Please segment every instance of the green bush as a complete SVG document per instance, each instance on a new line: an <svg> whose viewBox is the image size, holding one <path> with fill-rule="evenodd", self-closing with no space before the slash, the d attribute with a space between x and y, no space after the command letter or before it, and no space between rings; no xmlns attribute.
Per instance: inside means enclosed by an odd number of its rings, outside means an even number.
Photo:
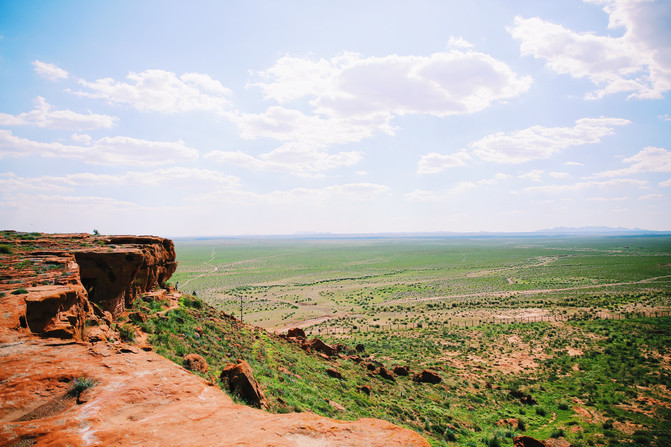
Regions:
<svg viewBox="0 0 671 447"><path fill-rule="evenodd" d="M93 379L85 377L75 378L71 387L68 392L68 394L74 397L78 397L81 393L87 389L91 388L96 385L97 382Z"/></svg>
<svg viewBox="0 0 671 447"><path fill-rule="evenodd" d="M118 327L118 329L120 336L123 341L126 341L131 342L135 340L135 330L134 326L128 323L127 323Z"/></svg>
<svg viewBox="0 0 671 447"><path fill-rule="evenodd" d="M0 254L11 254L13 253L13 249L12 246L6 244L2 244L1 246L0 244Z"/></svg>
<svg viewBox="0 0 671 447"><path fill-rule="evenodd" d="M28 292L25 288L21 287L11 292L11 294L16 295L23 294L27 294Z"/></svg>

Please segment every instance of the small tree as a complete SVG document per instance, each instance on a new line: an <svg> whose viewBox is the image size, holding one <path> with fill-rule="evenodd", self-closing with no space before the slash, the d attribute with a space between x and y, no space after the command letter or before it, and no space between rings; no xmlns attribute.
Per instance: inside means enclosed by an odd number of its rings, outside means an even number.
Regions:
<svg viewBox="0 0 671 447"><path fill-rule="evenodd" d="M98 230L96 229L93 230L93 235L95 236L99 236L100 234Z"/></svg>

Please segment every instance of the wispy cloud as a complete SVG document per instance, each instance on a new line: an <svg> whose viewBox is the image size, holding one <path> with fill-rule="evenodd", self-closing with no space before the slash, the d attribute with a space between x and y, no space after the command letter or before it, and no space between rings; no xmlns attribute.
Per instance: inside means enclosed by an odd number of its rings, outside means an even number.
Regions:
<svg viewBox="0 0 671 447"><path fill-rule="evenodd" d="M578 191L592 188L605 189L613 189L626 187L630 187L644 189L648 187L648 182L643 180L629 179L611 179L613 180L599 181L580 182L572 184L552 185L543 185L524 188L524 190L530 192L553 193L557 193L573 191Z"/></svg>
<svg viewBox="0 0 671 447"><path fill-rule="evenodd" d="M52 106L42 97L37 97L35 101L35 108L31 111L13 115L4 113L0 113L0 125L9 126L34 125L42 128L55 129L80 130L92 130L100 128L112 128L118 120L118 118L106 115L89 113L87 114L82 114L67 110L54 110Z"/></svg>
<svg viewBox="0 0 671 447"><path fill-rule="evenodd" d="M469 145L470 151L462 150L455 154L444 154L432 153L424 155L419 160L418 173L436 173L450 167L463 166L470 157L471 153L483 160L490 162L513 164L519 164L538 159L545 159L566 148L587 144L592 144L600 142L602 138L613 134L615 126L622 126L630 124L630 120L615 118L602 117L578 119L573 127L552 127L536 126L508 133L501 132L489 135Z"/></svg>
<svg viewBox="0 0 671 447"><path fill-rule="evenodd" d="M344 201L348 203L361 202L368 202L389 191L389 186L379 184L363 182L328 186L321 188L296 188L289 190L279 190L263 193L239 190L223 191L217 191L193 197L189 200L200 203L239 203L243 204L260 203L275 206L280 206L288 204L304 205L307 203L320 206L328 206L333 203Z"/></svg>
<svg viewBox="0 0 671 447"><path fill-rule="evenodd" d="M658 99L671 88L671 42L668 38L668 25L671 21L671 9L666 1L610 0L586 0L586 2L602 5L609 18L609 29L622 29L625 33L620 37L597 35L591 32L580 33L537 17L528 19L517 17L513 25L507 29L513 37L521 41L520 47L522 55L530 55L547 61L546 67L558 73L567 74L575 78L588 78L598 89L586 95L589 100L620 92L630 92L629 98Z"/></svg>
<svg viewBox="0 0 671 447"><path fill-rule="evenodd" d="M537 159L543 159L548 158L562 149L581 145L599 143L603 137L614 134L614 127L627 125L631 122L625 119L601 117L602 118L585 118L577 120L574 127L551 127L535 126L510 133L501 132L487 136L482 139L471 144L474 154L486 161L501 163L522 163Z"/></svg>
<svg viewBox="0 0 671 447"><path fill-rule="evenodd" d="M331 154L318 150L313 147L295 143L287 143L279 148L255 157L240 151L210 151L204 157L215 162L232 164L255 170L285 172L301 176L318 176L324 171L344 166L352 166L359 162L363 156L359 151L342 152Z"/></svg>
<svg viewBox="0 0 671 447"><path fill-rule="evenodd" d="M182 141L167 142L153 141L122 136L112 137L104 137L92 142L91 145L66 145L56 142L45 143L15 136L9 130L0 130L0 158L13 158L29 156L38 156L54 158L62 158L78 160L86 163L106 165L132 165L149 166L182 162L186 160L192 160L198 158L198 150L189 147Z"/></svg>
<svg viewBox="0 0 671 447"><path fill-rule="evenodd" d="M171 167L147 171L129 171L124 173L112 174L79 173L60 176L21 177L13 173L0 173L0 185L3 192L14 191L72 191L79 187L105 186L124 187L161 187L168 186L172 189L200 189L204 188L231 189L241 186L239 177L226 175L217 171L202 169L178 167Z"/></svg>
<svg viewBox="0 0 671 447"><path fill-rule="evenodd" d="M442 191L432 191L417 189L404 195L404 197L407 201L414 202L441 202L449 199L457 195L462 194L470 190L481 188L497 184L508 180L512 178L510 175L502 173L497 173L494 177L482 179L475 181L463 181L456 184L450 188Z"/></svg>
<svg viewBox="0 0 671 447"><path fill-rule="evenodd" d="M671 172L671 152L663 148L652 147L650 146L645 148L634 156L623 159L624 163L630 164L630 166L622 169L605 171L595 174L595 177L613 177L652 172L659 173L664 173Z"/></svg>
<svg viewBox="0 0 671 447"><path fill-rule="evenodd" d="M79 84L85 89L74 92L79 95L93 98L102 99L113 104L129 105L137 110L170 113L197 111L206 111L218 113L224 113L228 110L230 103L229 97L232 93L230 89L226 88L218 81L205 74L193 73L186 73L179 76L169 71L154 69L138 73L130 72L126 77L129 82L117 81L111 78L104 78L93 81L79 80Z"/></svg>
<svg viewBox="0 0 671 447"><path fill-rule="evenodd" d="M417 171L420 174L432 174L441 172L448 168L458 167L466 165L466 161L471 159L471 156L465 151L463 150L453 154L441 154L433 152L422 156L419 161Z"/></svg>
<svg viewBox="0 0 671 447"><path fill-rule="evenodd" d="M32 63L36 73L42 77L52 81L55 81L61 79L66 79L70 76L67 71L60 68L53 64L36 60Z"/></svg>

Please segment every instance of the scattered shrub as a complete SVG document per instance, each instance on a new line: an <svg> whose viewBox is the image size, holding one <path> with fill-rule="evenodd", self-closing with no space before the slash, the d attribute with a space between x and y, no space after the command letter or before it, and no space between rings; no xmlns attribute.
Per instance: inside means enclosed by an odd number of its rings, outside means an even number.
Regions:
<svg viewBox="0 0 671 447"><path fill-rule="evenodd" d="M125 341L131 342L135 340L135 330L134 326L128 323L126 323L118 327L119 334L122 340Z"/></svg>
<svg viewBox="0 0 671 447"><path fill-rule="evenodd" d="M1 246L0 244L0 254L13 254L13 250L12 246L6 244L2 244Z"/></svg>
<svg viewBox="0 0 671 447"><path fill-rule="evenodd" d="M27 294L28 292L25 288L21 287L11 292L11 294L16 295L23 294Z"/></svg>
<svg viewBox="0 0 671 447"><path fill-rule="evenodd" d="M96 385L97 382L93 379L85 377L75 378L71 387L68 392L68 394L74 397L78 397L81 393L87 389L91 388Z"/></svg>

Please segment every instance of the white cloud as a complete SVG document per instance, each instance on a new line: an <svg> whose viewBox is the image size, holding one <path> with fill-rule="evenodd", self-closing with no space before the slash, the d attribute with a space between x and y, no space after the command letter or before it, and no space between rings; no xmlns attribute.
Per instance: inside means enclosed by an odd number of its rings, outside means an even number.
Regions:
<svg viewBox="0 0 671 447"><path fill-rule="evenodd" d="M624 201L628 200L628 199L627 195L623 197L588 197L587 199L588 201L601 202L605 202L616 201L616 202L620 201Z"/></svg>
<svg viewBox="0 0 671 447"><path fill-rule="evenodd" d="M584 164L582 163L570 161L563 163L568 166L584 166Z"/></svg>
<svg viewBox="0 0 671 447"><path fill-rule="evenodd" d="M438 202L446 199L446 195L431 191L423 190L416 190L405 194L404 197L407 201L414 202Z"/></svg>
<svg viewBox="0 0 671 447"><path fill-rule="evenodd" d="M584 0L590 3L604 5L604 10L609 16L609 29L620 29L624 31L621 37L602 36L591 33L579 33L537 17L528 19L517 17L513 25L507 29L514 38L520 40L521 54L547 60L546 67L560 74L568 74L575 78L588 78L598 89L585 97L592 99L619 92L631 92L630 98L660 99L671 87L671 39L668 31L671 20L671 4L665 0L651 1L629 0Z"/></svg>
<svg viewBox="0 0 671 447"><path fill-rule="evenodd" d="M542 177L545 173L544 170L533 170L526 173L517 176L519 178L536 182L540 182Z"/></svg>
<svg viewBox="0 0 671 447"><path fill-rule="evenodd" d="M104 137L95 141L90 145L66 145L56 142L44 143L15 136L10 131L0 129L0 159L29 156L38 156L79 160L86 163L108 165L140 165L149 166L174 163L197 159L198 151L185 145L183 141L165 142L153 141L120 136L114 137Z"/></svg>
<svg viewBox="0 0 671 447"><path fill-rule="evenodd" d="M465 161L471 159L470 155L465 151L464 150L453 154L440 154L433 152L422 156L418 163L417 173L422 174L429 174L438 173L448 168L465 166Z"/></svg>
<svg viewBox="0 0 671 447"><path fill-rule="evenodd" d="M92 140L92 138L90 135L73 133L71 136L71 139L76 142L86 144L90 144Z"/></svg>
<svg viewBox="0 0 671 447"><path fill-rule="evenodd" d="M550 172L549 174L552 178L559 179L567 179L571 177L571 176L569 173L565 172Z"/></svg>
<svg viewBox="0 0 671 447"><path fill-rule="evenodd" d="M659 186L666 187L671 187L671 179L667 180L666 180L659 183Z"/></svg>
<svg viewBox="0 0 671 447"><path fill-rule="evenodd" d="M382 115L427 114L437 116L473 113L484 109L496 101L508 99L527 91L531 83L531 77L518 77L508 65L482 53L453 50L428 56L400 56L395 54L382 57L367 57L354 53L345 53L329 60L315 61L287 56L282 58L271 68L258 74L270 82L257 82L250 85L259 86L266 96L282 103L305 97L313 98L311 103L319 114L344 117Z"/></svg>
<svg viewBox="0 0 671 447"><path fill-rule="evenodd" d="M138 73L130 72L127 76L128 82L120 82L108 77L91 82L82 79L78 82L87 90L74 92L78 95L105 100L111 103L129 105L138 110L171 113L195 111L207 111L224 114L230 103L228 98L231 94L230 90L206 74L188 73L178 76L171 72L154 69Z"/></svg>
<svg viewBox="0 0 671 447"><path fill-rule="evenodd" d="M204 169L176 167L147 171L130 171L120 174L105 174L83 173L71 174L63 176L19 177L12 173L0 173L0 188L3 192L12 191L46 190L51 191L71 191L78 187L105 186L125 187L144 186L156 187L168 185L172 188L188 189L205 187L223 189L230 189L240 186L240 179L234 176L225 175L220 172Z"/></svg>
<svg viewBox="0 0 671 447"><path fill-rule="evenodd" d="M522 163L536 159L548 158L562 149L578 145L599 143L603 137L614 134L613 127L630 124L630 120L603 117L601 118L585 118L577 120L574 127L557 127L551 128L540 126L536 126L506 134L501 132L487 136L482 139L471 144L474 154L486 161L502 163Z"/></svg>
<svg viewBox="0 0 671 447"><path fill-rule="evenodd" d="M356 53L343 53L333 58L316 60L287 56L281 58L271 67L255 74L260 80L248 85L260 88L267 99L276 100L280 105L269 106L263 113L230 113L226 117L239 126L241 137L247 139L269 138L288 143L278 149L257 157L239 152L215 152L210 155L222 161L240 164L257 169L285 171L308 176L338 166L350 166L361 159L360 152L343 152L331 155L322 150L332 145L358 142L379 133L394 134L391 120L395 117L408 114L427 114L441 117L450 115L473 113L488 107L494 102L509 99L527 91L531 82L531 78L517 76L508 65L485 54L469 51L453 50L428 56L405 56L365 57ZM307 164L292 168L278 158L297 154L300 160L308 160ZM284 104L299 100L307 100L310 112L290 108ZM429 172L439 172L424 161L419 169ZM446 167L450 156L443 156L440 164Z"/></svg>
<svg viewBox="0 0 671 447"><path fill-rule="evenodd" d="M508 179L512 178L512 176L507 174L501 173L497 173L493 178L487 179L483 179L479 181L478 182L479 185L487 185L496 184L502 181L508 180Z"/></svg>
<svg viewBox="0 0 671 447"><path fill-rule="evenodd" d="M324 171L344 166L351 166L359 162L363 155L359 152L355 151L330 154L299 143L287 143L272 151L255 157L239 151L211 151L203 157L216 162L233 164L256 170L287 172L302 176L315 176Z"/></svg>
<svg viewBox="0 0 671 447"><path fill-rule="evenodd" d="M110 116L90 113L86 114L81 114L68 110L54 110L50 104L42 97L37 97L35 101L35 108L31 111L13 115L4 113L0 113L0 125L7 126L34 125L42 128L55 129L80 130L92 130L100 128L110 128L114 126L118 118Z"/></svg>
<svg viewBox="0 0 671 447"><path fill-rule="evenodd" d="M614 189L624 187L635 187L641 189L648 188L648 181L629 179L611 179L613 180L601 181L596 181L582 182L566 185L544 185L524 188L525 191L532 192L555 193L561 192L578 191L592 188L605 189Z"/></svg>
<svg viewBox="0 0 671 447"><path fill-rule="evenodd" d="M389 191L389 187L380 184L368 183L363 182L339 185L332 185L321 188L297 188L290 190L277 190L266 193L259 193L239 190L223 191L214 192L191 198L193 202L208 203L239 203L243 204L258 203L267 204L273 206L279 206L289 204L305 205L307 203L317 206L328 206L336 202L368 202Z"/></svg>
<svg viewBox="0 0 671 447"><path fill-rule="evenodd" d="M626 168L606 171L595 174L595 177L609 177L620 176L651 172L656 173L662 173L671 172L671 152L663 148L652 147L650 146L645 148L634 156L624 159L623 162L632 165Z"/></svg>
<svg viewBox="0 0 671 447"><path fill-rule="evenodd" d="M466 191L497 184L513 177L503 173L498 173L492 178L481 179L477 181L462 181L447 190L441 191L434 191L420 190L418 189L404 195L405 199L412 202L439 202L447 200L453 196L465 193Z"/></svg>
<svg viewBox="0 0 671 447"><path fill-rule="evenodd" d="M641 200L658 200L663 198L664 196L661 194L647 194L649 195L642 196L638 199Z"/></svg>
<svg viewBox="0 0 671 447"><path fill-rule="evenodd" d="M337 117L327 118L316 115L307 115L300 111L285 108L281 106L271 106L264 113L256 114L242 114L230 115L229 118L239 126L241 138L248 139L269 138L281 141L291 141L309 145L319 148L334 144L342 144L352 142L357 142L372 136L377 132L393 133L393 129L389 126L386 118L380 117L372 117L365 119L349 119Z"/></svg>
<svg viewBox="0 0 671 447"><path fill-rule="evenodd" d="M60 68L53 64L43 62L36 60L32 62L36 73L42 77L52 81L55 81L61 79L68 79L68 72Z"/></svg>
<svg viewBox="0 0 671 447"><path fill-rule="evenodd" d="M472 48L473 46L470 42L466 41L463 37L459 36L450 36L450 37L448 41L448 46L450 46L460 48Z"/></svg>

